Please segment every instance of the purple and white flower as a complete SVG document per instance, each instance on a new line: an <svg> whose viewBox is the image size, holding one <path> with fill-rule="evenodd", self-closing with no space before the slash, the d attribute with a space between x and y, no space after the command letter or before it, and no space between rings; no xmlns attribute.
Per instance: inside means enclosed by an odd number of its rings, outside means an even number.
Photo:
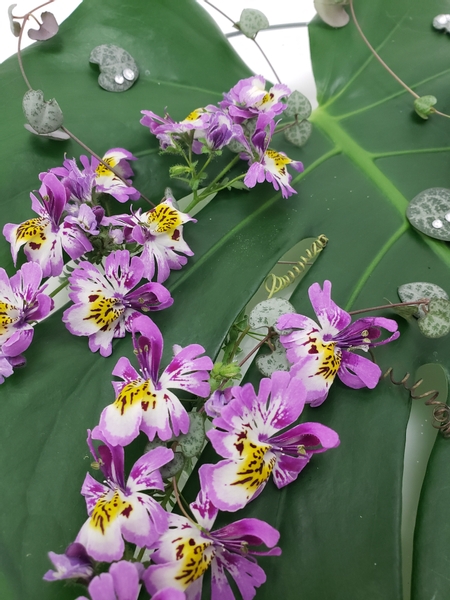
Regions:
<svg viewBox="0 0 450 600"><path fill-rule="evenodd" d="M47 285L41 285L42 277L42 269L37 263L25 263L13 277L9 278L4 269L0 267L0 376L4 377L12 374L12 368L24 363L24 359L20 355L28 348L32 341L34 332L33 323L40 321L48 316L53 307L53 300L44 292Z"/></svg>
<svg viewBox="0 0 450 600"><path fill-rule="evenodd" d="M218 511L201 490L195 502L189 505L198 525L182 516L170 514L167 531L160 537L157 551L152 554L152 559L156 564L149 567L144 573L142 577L148 591L152 594L170 585L176 589L185 591L186 600L199 600L201 595L203 576L207 569L211 567L211 578L212 598L223 598L227 600L233 600L235 597L227 579L226 571L233 578L244 600L250 600L256 595L256 589L265 582L266 576L263 570L256 562L255 556L277 556L281 554L281 549L275 546L279 538L279 532L265 522L253 518L243 519L217 530L211 531ZM252 550L252 546L257 547L265 544L270 550Z"/></svg>
<svg viewBox="0 0 450 600"><path fill-rule="evenodd" d="M251 384L231 388L232 398L222 409L221 415L213 419L214 429L209 431L207 435L217 453L226 459L214 465L206 464L201 467L202 487L214 505L221 510L236 511L260 494L272 474L277 487L281 488L295 480L314 454L339 446L339 437L335 431L318 423L303 423L280 433L295 422L303 410L306 398L306 391L302 381L286 372L276 371L272 376L261 380L258 395Z"/></svg>
<svg viewBox="0 0 450 600"><path fill-rule="evenodd" d="M188 262L186 257L194 254L183 238L183 224L189 221L196 222L194 218L178 210L175 205L175 200L171 197L166 197L161 203L154 208L144 213L139 208L133 215L120 215L107 219L113 224L125 225L124 232L126 242L135 242L143 248L140 256L144 265L144 277L151 281L156 274L156 281L162 284L169 276L171 270L179 270ZM186 255L182 257L179 253Z"/></svg>
<svg viewBox="0 0 450 600"><path fill-rule="evenodd" d="M224 100L219 103L220 108L227 110L235 123L241 123L247 119L259 116L261 114L266 114L272 118L281 113L285 110L286 104L280 100L290 95L291 91L288 86L281 84L276 84L268 91L265 90L266 83L264 78L260 75L256 75L239 81L230 91L224 94Z"/></svg>
<svg viewBox="0 0 450 600"><path fill-rule="evenodd" d="M281 189L282 196L285 198L297 192L290 184L292 177L287 168L288 164L300 173L304 170L303 164L299 161L295 161L289 158L285 153L276 151L269 148L270 141L275 127L275 123L270 115L263 114L258 117L255 131L251 137L251 144L247 144L247 149L241 154L241 158L249 160L250 167L244 179L245 185L250 188L254 187L257 183L261 183L267 181L272 184L275 190Z"/></svg>
<svg viewBox="0 0 450 600"><path fill-rule="evenodd" d="M399 338L398 326L395 320L379 317L361 318L352 323L351 315L335 304L331 297L331 281L325 281L322 290L317 282L309 288L309 297L318 319L320 325L308 317L297 314L287 314L280 317L276 325L279 330L294 330L280 337L280 342L287 350L287 359L295 365L291 368L291 374L301 378L307 390L307 402L314 406L320 405L326 398L336 375L346 385L355 389L364 387L375 388L381 376L380 366L352 351L361 350L367 352L370 347L384 344ZM393 334L387 339L376 341L381 335L381 329L385 329Z"/></svg>
<svg viewBox="0 0 450 600"><path fill-rule="evenodd" d="M64 312L63 320L71 333L78 336L89 336L89 349L94 352L100 350L101 356L109 356L112 351L112 339L124 337L126 331L130 331L130 322L133 316L142 312L161 310L171 305L173 300L168 290L160 284L151 282L134 289L142 279L144 271L144 265L141 259L137 257L130 258L130 253L126 250L119 250L110 254L105 261L105 273L101 273L98 267L86 261L80 263L70 277L70 291L69 296L75 304Z"/></svg>
<svg viewBox="0 0 450 600"><path fill-rule="evenodd" d="M154 498L140 492L153 489L164 490L164 486L159 469L173 458L173 451L164 447L158 447L144 454L134 465L126 482L124 478L124 450L122 446L113 446L107 443L97 426L92 432L88 431L88 442L92 455L99 465L106 479L105 483L99 483L88 473L83 484L81 492L85 498L89 517L78 534L76 541L84 546L87 552L94 560L110 562L121 559L124 551L124 539L141 547L150 547L167 527L167 514ZM99 446L97 454L92 443L93 438L105 443Z"/></svg>
<svg viewBox="0 0 450 600"><path fill-rule="evenodd" d="M65 579L79 579L90 580L93 574L93 570L92 561L89 557L83 545L75 542L68 546L64 554L57 554L49 551L48 555L56 570L49 570L42 578L47 581L55 581Z"/></svg>
<svg viewBox="0 0 450 600"><path fill-rule="evenodd" d="M184 348L174 346L174 358L159 377L159 370L163 347L163 341L160 331L150 319L144 316L138 316L133 319L131 326L134 349L140 368L140 375L126 357L120 358L112 374L122 378L124 382L113 382L116 394L116 401L104 409L101 415L99 429L106 440L112 444L126 445L136 438L140 430L146 433L151 442L157 434L162 441L189 431L189 416L172 389L180 389L206 398L210 392L209 371L214 366L210 358L200 356L204 351L203 347L197 344L192 344Z"/></svg>
<svg viewBox="0 0 450 600"><path fill-rule="evenodd" d="M63 248L73 260L80 258L85 252L92 250L92 245L82 230L74 223L69 223L62 219L63 212L70 194L68 190L57 178L53 173L42 174L42 184L39 191L40 200L31 192L32 208L39 216L18 225L12 224L6 224L3 230L3 234L10 243L14 264L16 264L19 249L24 245L24 251L28 261L36 262L41 266L44 277L60 275L63 269Z"/></svg>
<svg viewBox="0 0 450 600"><path fill-rule="evenodd" d="M130 152L122 148L114 148L107 151L102 158L104 162L115 170L129 185L127 185L112 171L108 169L94 157L91 158L91 167L95 172L96 177L95 182L96 191L106 193L112 196L119 202L124 203L130 200L136 200L140 198L140 192L131 186L131 178L134 174L128 162L131 160L138 160Z"/></svg>
<svg viewBox="0 0 450 600"><path fill-rule="evenodd" d="M205 130L209 126L210 114L207 110L207 108L198 108L191 112L186 118L179 122L175 122L167 113L162 118L152 111L144 110L140 112L145 115L140 122L143 126L147 126L160 142L160 146L162 150L166 150L169 146L175 148L178 140L183 139L184 135L194 130Z"/></svg>

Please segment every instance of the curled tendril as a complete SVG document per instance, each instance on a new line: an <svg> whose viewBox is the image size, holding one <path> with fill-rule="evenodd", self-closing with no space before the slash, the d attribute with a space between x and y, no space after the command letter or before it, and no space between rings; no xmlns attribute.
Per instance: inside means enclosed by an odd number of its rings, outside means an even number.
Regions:
<svg viewBox="0 0 450 600"><path fill-rule="evenodd" d="M269 294L268 299L272 298L274 294L284 289L290 285L304 272L306 268L312 264L310 261L316 257L325 247L329 240L323 233L315 239L310 247L306 251L306 256L301 256L299 261L283 276L277 276L272 273L267 276L264 285L266 290Z"/></svg>
<svg viewBox="0 0 450 600"><path fill-rule="evenodd" d="M438 390L431 390L416 396L414 392L422 383L423 379L417 380L412 386L408 387L407 382L411 374L407 372L399 382L395 380L392 375L393 370L391 366L382 377L389 377L391 382L395 385L399 386L401 385L409 392L412 399L420 399L427 398L425 404L429 406L433 406L433 427L438 428L445 438L450 438L450 407L445 403L437 401L439 394Z"/></svg>

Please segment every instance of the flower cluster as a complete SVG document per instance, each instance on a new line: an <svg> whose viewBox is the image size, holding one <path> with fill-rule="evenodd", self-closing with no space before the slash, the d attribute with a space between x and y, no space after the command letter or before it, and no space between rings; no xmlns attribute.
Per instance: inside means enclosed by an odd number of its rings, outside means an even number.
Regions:
<svg viewBox="0 0 450 600"><path fill-rule="evenodd" d="M287 106L282 100L290 95L290 90L286 85L278 84L266 91L266 82L262 76L254 76L238 82L224 97L218 106L212 105L196 109L180 122L175 122L167 113L163 118L148 109L141 112L145 115L140 121L159 139L161 150L183 154L183 146L187 145L197 154L212 154L220 152L226 146L240 153L240 157L248 162L250 168L243 178L244 184L250 188L266 180L272 184L276 190L280 189L283 197L287 197L296 192L290 184L292 177L287 168L288 164L300 173L304 170L301 162L292 160L285 154L269 148L278 118Z"/></svg>

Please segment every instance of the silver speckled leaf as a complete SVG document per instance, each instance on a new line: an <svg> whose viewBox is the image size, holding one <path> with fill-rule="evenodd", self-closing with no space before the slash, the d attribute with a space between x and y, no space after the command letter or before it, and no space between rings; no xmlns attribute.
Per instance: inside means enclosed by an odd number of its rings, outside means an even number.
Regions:
<svg viewBox="0 0 450 600"><path fill-rule="evenodd" d="M444 241L450 241L450 190L445 188L430 188L419 193L410 203L406 211L406 215L412 225L421 232L431 237Z"/></svg>
<svg viewBox="0 0 450 600"><path fill-rule="evenodd" d="M286 357L286 350L280 343L278 338L274 343L275 350L271 354L265 355L261 355L256 358L256 366L263 375L269 377L276 371L288 371L290 367L290 364Z"/></svg>
<svg viewBox="0 0 450 600"><path fill-rule="evenodd" d="M184 456L189 458L191 457L198 456L202 450L205 439L205 431L204 420L201 414L192 412L189 413L190 427L187 434L181 434L177 439Z"/></svg>
<svg viewBox="0 0 450 600"><path fill-rule="evenodd" d="M398 296L402 302L411 302L426 298L427 299L438 298L449 299L448 294L442 288L435 284L426 282L416 282L412 283L404 284L398 288ZM422 317L426 314L423 308L423 305L419 305L419 316Z"/></svg>
<svg viewBox="0 0 450 600"><path fill-rule="evenodd" d="M244 9L241 14L239 22L237 24L240 30L245 36L249 38L254 39L259 31L263 29L267 29L269 26L269 22L266 16L260 11L256 9Z"/></svg>
<svg viewBox="0 0 450 600"><path fill-rule="evenodd" d="M423 318L419 319L418 324L420 330L426 337L433 338L437 338L442 337L450 333L450 301L442 298L437 298L431 300L428 306L428 313Z"/></svg>
<svg viewBox="0 0 450 600"><path fill-rule="evenodd" d="M133 58L127 51L120 47L112 44L104 44L94 48L91 53L89 60L91 63L98 64L100 68L100 74L98 78L99 85L105 90L113 92L122 92L128 90L135 82L140 74L136 63Z"/></svg>
<svg viewBox="0 0 450 600"><path fill-rule="evenodd" d="M169 479L175 476L184 467L185 459L183 454L179 452L175 452L174 457L170 462L164 465L160 468L160 472L163 479Z"/></svg>
<svg viewBox="0 0 450 600"><path fill-rule="evenodd" d="M10 25L11 32L12 32L15 37L19 37L21 29L21 25L18 21L14 21L12 13L17 4L13 4L9 6L8 10L8 14Z"/></svg>
<svg viewBox="0 0 450 600"><path fill-rule="evenodd" d="M312 131L312 125L309 121L305 120L300 123L298 123L289 128L284 131L284 135L287 140L294 145L300 147L304 145L310 136Z"/></svg>
<svg viewBox="0 0 450 600"><path fill-rule="evenodd" d="M302 94L299 91L295 90L290 95L287 100L287 104L286 108L283 113L283 116L294 118L296 117L300 120L306 119L310 116L311 112L311 105L308 99Z"/></svg>
<svg viewBox="0 0 450 600"><path fill-rule="evenodd" d="M44 102L44 93L40 90L28 90L23 97L23 111L28 122L37 133L42 134L48 134L55 131L61 127L63 123L63 114L55 98Z"/></svg>
<svg viewBox="0 0 450 600"><path fill-rule="evenodd" d="M263 327L273 327L281 315L288 313L295 313L296 311L292 304L285 299L276 297L260 302L254 307L250 313L248 321L249 324L252 329L257 329Z"/></svg>

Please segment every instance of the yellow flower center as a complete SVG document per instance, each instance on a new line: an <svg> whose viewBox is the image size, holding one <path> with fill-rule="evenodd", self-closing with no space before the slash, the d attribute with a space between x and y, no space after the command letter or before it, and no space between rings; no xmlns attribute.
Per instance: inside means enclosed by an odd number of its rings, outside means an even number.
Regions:
<svg viewBox="0 0 450 600"><path fill-rule="evenodd" d="M98 177L105 176L114 176L113 172L104 165L101 162L96 169L96 173ZM118 161L113 157L103 157L102 159L104 163L114 168L118 163Z"/></svg>
<svg viewBox="0 0 450 600"><path fill-rule="evenodd" d="M151 380L141 381L143 380L135 380L124 386L118 396L114 403L114 407L119 410L121 415L125 413L127 409L140 402L144 411L148 410L148 408L155 409L157 405L157 397L153 389Z"/></svg>
<svg viewBox="0 0 450 600"><path fill-rule="evenodd" d="M192 538L185 538L179 537L174 540L176 555L176 559L181 562L178 574L174 576L185 588L194 581L203 575L210 565L215 553L212 542L208 541L199 542Z"/></svg>
<svg viewBox="0 0 450 600"><path fill-rule="evenodd" d="M49 223L48 219L42 217L38 217L29 220L19 225L16 231L16 242L27 242L32 250L39 250L43 243L45 243L47 239L46 233L46 229Z"/></svg>
<svg viewBox="0 0 450 600"><path fill-rule="evenodd" d="M109 500L107 499L109 492L98 500L92 512L90 522L90 526L105 535L107 528L121 515L128 516L133 509L133 507L129 503L122 500L119 493L117 489Z"/></svg>
<svg viewBox="0 0 450 600"><path fill-rule="evenodd" d="M239 436L238 440L234 445L243 459L237 465L236 479L229 485L238 486L242 486L248 493L252 494L269 478L277 459L273 455L269 460L265 460L265 456L272 446L258 443L252 441L247 438L247 432L242 432Z"/></svg>
<svg viewBox="0 0 450 600"><path fill-rule="evenodd" d="M115 327L116 322L124 312L125 310L124 306L120 304L119 300L115 298L106 298L100 290L89 295L88 316L83 319L86 320L93 320L101 331L108 331Z"/></svg>
<svg viewBox="0 0 450 600"><path fill-rule="evenodd" d="M17 308L15 306L8 303L0 302L0 335L2 335L8 331L8 326L18 321L19 320L19 316Z"/></svg>
<svg viewBox="0 0 450 600"><path fill-rule="evenodd" d="M170 232L172 231L182 224L182 219L179 211L167 204L161 203L163 204L158 205L153 209L143 214L142 216L154 233L159 233Z"/></svg>

